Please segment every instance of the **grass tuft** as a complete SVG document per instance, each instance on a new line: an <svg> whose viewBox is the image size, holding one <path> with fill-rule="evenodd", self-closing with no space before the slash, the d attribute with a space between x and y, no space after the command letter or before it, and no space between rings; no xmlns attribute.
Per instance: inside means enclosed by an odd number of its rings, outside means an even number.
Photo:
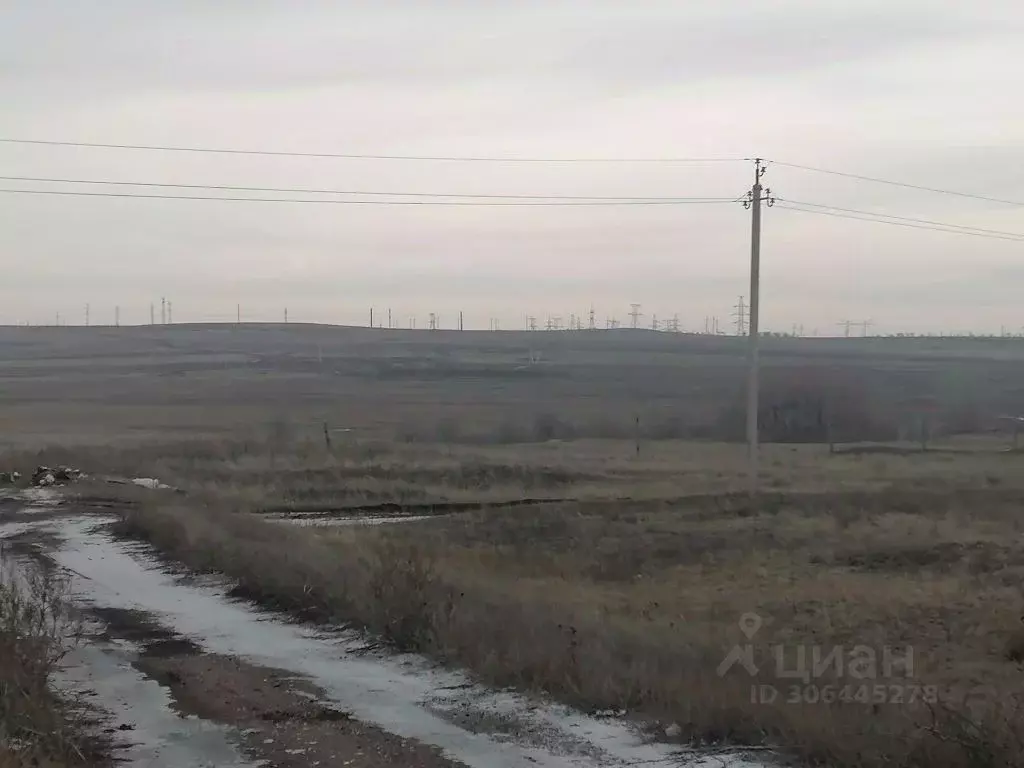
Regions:
<svg viewBox="0 0 1024 768"><path fill-rule="evenodd" d="M68 583L53 572L26 564L21 567L0 569L0 768L93 766L109 764L80 708L56 695L50 681L78 637L78 623L69 613Z"/></svg>

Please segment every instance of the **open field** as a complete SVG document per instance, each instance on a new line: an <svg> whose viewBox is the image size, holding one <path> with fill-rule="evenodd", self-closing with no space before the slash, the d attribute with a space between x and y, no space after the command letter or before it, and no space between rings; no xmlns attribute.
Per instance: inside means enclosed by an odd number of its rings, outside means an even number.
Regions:
<svg viewBox="0 0 1024 768"><path fill-rule="evenodd" d="M743 339L641 331L585 332L426 332L296 325L180 326L111 328L0 328L0 438L12 444L178 438L184 436L236 436L243 431L320 439L324 421L344 436L451 442L509 443L557 438L742 438L744 347ZM765 339L762 357L765 419L794 395L832 400L838 439L894 439L917 424L908 400L928 396L936 398L935 429L990 430L999 415L1024 411L1024 341L1017 339ZM766 422L765 433L779 430Z"/></svg>
<svg viewBox="0 0 1024 768"><path fill-rule="evenodd" d="M119 535L147 540L168 559L234 579L234 595L318 622L354 622L390 645L469 670L485 683L542 693L587 711L613 710L671 740L707 746L756 745L833 768L1012 766L1024 755L1024 715L1016 705L1024 678L1023 456L1013 451L997 417L1020 410L1024 347L1018 340L858 339L766 340L766 412L797 399L794 419L765 424L766 430L807 431L804 408L827 404L833 441L885 440L887 452L837 447L799 442L765 445L760 500L744 495L744 447L734 442L736 405L742 398L742 347L737 340L644 333L415 333L297 326L0 330L3 469L68 463L92 474L158 478L184 493L88 483L77 490L81 504L116 504ZM913 397L933 396L928 452L915 452ZM749 644L757 672L718 669L733 647ZM751 699L754 684L775 687L774 702ZM746 613L761 622L748 638L742 630ZM805 681L785 675L803 667L811 675ZM351 525L385 517L394 524Z"/></svg>

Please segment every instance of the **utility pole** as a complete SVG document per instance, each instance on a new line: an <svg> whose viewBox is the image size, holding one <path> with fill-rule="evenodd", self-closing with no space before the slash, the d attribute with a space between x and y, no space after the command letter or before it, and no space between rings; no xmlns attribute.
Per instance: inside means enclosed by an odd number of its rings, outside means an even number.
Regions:
<svg viewBox="0 0 1024 768"><path fill-rule="evenodd" d="M288 309L286 306L284 309L284 324L288 324L289 321L288 316Z"/></svg>
<svg viewBox="0 0 1024 768"><path fill-rule="evenodd" d="M119 306L115 306L115 327L120 327L120 310Z"/></svg>
<svg viewBox="0 0 1024 768"><path fill-rule="evenodd" d="M172 304L169 300L167 303L167 324L173 324Z"/></svg>
<svg viewBox="0 0 1024 768"><path fill-rule="evenodd" d="M460 331L464 330L464 322L463 311L460 310L459 315L459 329Z"/></svg>
<svg viewBox="0 0 1024 768"><path fill-rule="evenodd" d="M388 310L388 328L391 329L392 327L392 312L390 307Z"/></svg>
<svg viewBox="0 0 1024 768"><path fill-rule="evenodd" d="M628 314L631 318L631 327L635 330L638 326L638 321L642 314L639 310L642 304L636 303L631 303L631 312Z"/></svg>
<svg viewBox="0 0 1024 768"><path fill-rule="evenodd" d="M654 314L652 318L652 330L657 331L659 330L659 326L658 319L656 314Z"/></svg>
<svg viewBox="0 0 1024 768"><path fill-rule="evenodd" d="M733 308L736 310L733 315L736 319L737 336L742 336L746 335L746 306L744 303L744 297L740 296L737 305Z"/></svg>
<svg viewBox="0 0 1024 768"><path fill-rule="evenodd" d="M369 327L372 328L374 327L373 316L373 309L371 306L370 310L369 319Z"/></svg>
<svg viewBox="0 0 1024 768"><path fill-rule="evenodd" d="M850 330L851 326L855 325L855 322L850 320L845 320L837 323L838 326L844 327L844 337L849 338L850 334Z"/></svg>
<svg viewBox="0 0 1024 768"><path fill-rule="evenodd" d="M862 330L862 337L867 337L867 332L869 327L874 324L872 320L865 320L860 323Z"/></svg>
<svg viewBox="0 0 1024 768"><path fill-rule="evenodd" d="M87 328L90 324L90 305L87 303L85 306L85 325Z"/></svg>
<svg viewBox="0 0 1024 768"><path fill-rule="evenodd" d="M236 304L236 324L240 324L241 322L240 308L240 304Z"/></svg>
<svg viewBox="0 0 1024 768"><path fill-rule="evenodd" d="M150 325L155 325L155 309L152 301L150 304Z"/></svg>
<svg viewBox="0 0 1024 768"><path fill-rule="evenodd" d="M774 204L770 189L762 189L761 180L766 170L763 160L758 157L755 161L753 185L744 202L744 207L752 210L751 237L750 285L749 320L748 324L749 340L749 353L747 419L747 435L749 456L750 486L751 495L756 495L758 491L759 451L759 420L758 416L759 396L759 315L761 215L761 203L765 202L769 207Z"/></svg>
<svg viewBox="0 0 1024 768"><path fill-rule="evenodd" d="M167 320L166 302L166 298L162 297L161 300L161 325L166 324Z"/></svg>
<svg viewBox="0 0 1024 768"><path fill-rule="evenodd" d="M595 311L593 305L592 305L589 312L589 324L588 326L589 330L596 330L595 319Z"/></svg>

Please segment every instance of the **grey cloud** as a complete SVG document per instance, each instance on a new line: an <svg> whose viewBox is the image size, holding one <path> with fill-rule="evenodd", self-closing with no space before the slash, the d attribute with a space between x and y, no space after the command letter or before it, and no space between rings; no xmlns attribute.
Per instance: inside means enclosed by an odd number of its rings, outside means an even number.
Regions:
<svg viewBox="0 0 1024 768"><path fill-rule="evenodd" d="M426 84L463 86L474 81L513 83L548 79L552 73L598 88L610 83L645 88L722 76L765 77L849 61L920 42L964 37L985 28L976 18L921 2L847 5L802 2L717 4L698 8L673 2L648 2L638 7L617 2L417 3L204 3L111 2L100 6L40 0L15 11L8 21L4 72L20 77L102 78L105 84L127 88L252 89L267 92L289 88L375 84L412 88Z"/></svg>
<svg viewBox="0 0 1024 768"><path fill-rule="evenodd" d="M1014 199L1024 198L1023 158L1015 143L1024 127L1024 107L1013 97L1024 13L1018 1L992 0L984 4L735 0L731 2L581 0L326 2L110 0L102 4L38 0L5 8L0 31L0 88L6 133L44 138L405 154L562 155L765 155L783 160ZM92 303L147 307L150 295L173 291L182 312L222 314L239 300L274 318L287 300L295 317L359 321L366 303L400 302L409 313L478 305L512 314L580 311L595 301L601 314L620 313L632 299L659 313L678 310L691 328L706 314L724 315L746 287L749 221L743 209L398 209L5 197L0 212L0 248L19 255L21 275L49 281L46 296L0 285L3 312L51 317L54 308ZM840 311L893 319L933 314L935 302L977 306L977 323L993 323L1019 303L1005 268L1017 245L776 211L765 214L765 321L829 324ZM510 165L353 162L67 150L0 145L0 156L7 174L245 185L498 193L741 195L751 183L748 165ZM773 166L767 178L777 196L1022 231L1020 211Z"/></svg>

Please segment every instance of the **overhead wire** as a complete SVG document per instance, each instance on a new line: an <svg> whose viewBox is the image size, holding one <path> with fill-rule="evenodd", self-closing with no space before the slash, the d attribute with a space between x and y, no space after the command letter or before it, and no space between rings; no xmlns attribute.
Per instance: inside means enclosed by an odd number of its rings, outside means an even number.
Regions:
<svg viewBox="0 0 1024 768"><path fill-rule="evenodd" d="M770 164L813 172L881 184L959 197L1020 207L1024 206L1024 202L976 194L907 183L864 175L832 170L806 165L775 160L768 160Z"/></svg>
<svg viewBox="0 0 1024 768"><path fill-rule="evenodd" d="M553 206L570 207L593 206L668 206L692 204L736 203L734 198L686 198L662 200L639 200L583 201L559 200L528 201L458 200L372 200L244 197L148 194L65 190L22 189L0 188L0 193L12 194L117 198L179 200L316 204L383 206L471 206L494 207L548 207Z"/></svg>
<svg viewBox="0 0 1024 768"><path fill-rule="evenodd" d="M1015 242L1024 242L1024 236L991 234L983 231L976 231L954 228L957 226L937 226L890 219L874 215L860 216L827 209L805 207L777 200L774 207L788 210L847 219L864 221L910 228L934 231Z"/></svg>
<svg viewBox="0 0 1024 768"><path fill-rule="evenodd" d="M730 157L649 157L645 158L613 157L530 157L470 156L434 156L284 151L178 146L105 143L27 139L0 137L0 143L16 144L147 151L199 153L212 153L217 154L373 160L516 163L715 163L748 161L750 158Z"/></svg>
<svg viewBox="0 0 1024 768"><path fill-rule="evenodd" d="M140 187L171 189L306 195L342 195L381 198L418 198L413 200L377 199L372 200L177 194L149 194L51 189L0 189L0 193L8 194L147 199L310 204L401 206L640 206L727 203L743 202L744 197L630 196L606 196L372 191L128 181L17 176L0 176L0 180L36 183ZM543 163L704 163L747 161L751 158L708 157L588 158L465 156L430 156L283 151L43 140L0 137L0 143L130 150L324 158L424 161ZM922 229L1014 241L1024 240L1024 234L801 201L777 198L778 207L788 210ZM902 182L770 159L770 164L864 181L1021 207L1023 202Z"/></svg>
<svg viewBox="0 0 1024 768"><path fill-rule="evenodd" d="M204 184L195 184L84 179L56 178L21 176L0 176L0 181L34 182L85 185L112 185L117 186L215 190L238 192L263 192L285 194L315 194L405 197L537 200L618 201L640 201L663 202L697 200L730 201L735 198L713 198L674 196L635 196L631 195L609 196L550 195L530 194L494 194L372 191L301 188L244 186Z"/></svg>
<svg viewBox="0 0 1024 768"><path fill-rule="evenodd" d="M1018 238L1024 238L1024 233L990 229L985 228L910 217L841 207L783 198L776 198L776 202L782 202L806 207L859 215L884 218L903 222L976 232L986 234Z"/></svg>

